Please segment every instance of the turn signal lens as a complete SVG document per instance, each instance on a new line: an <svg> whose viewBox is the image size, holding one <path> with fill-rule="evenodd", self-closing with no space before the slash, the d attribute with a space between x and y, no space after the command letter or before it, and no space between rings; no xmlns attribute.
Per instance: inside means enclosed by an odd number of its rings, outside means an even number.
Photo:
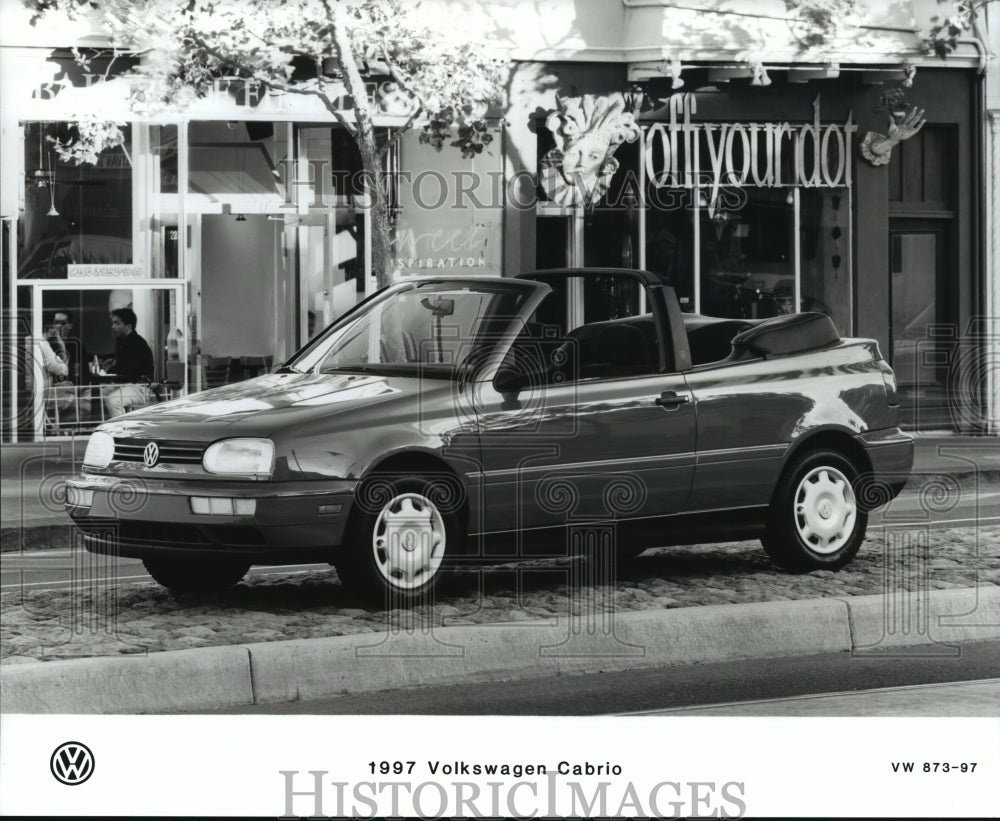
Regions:
<svg viewBox="0 0 1000 821"><path fill-rule="evenodd" d="M90 508L93 503L94 490L88 489L82 489L69 485L66 491L66 505L70 507Z"/></svg>

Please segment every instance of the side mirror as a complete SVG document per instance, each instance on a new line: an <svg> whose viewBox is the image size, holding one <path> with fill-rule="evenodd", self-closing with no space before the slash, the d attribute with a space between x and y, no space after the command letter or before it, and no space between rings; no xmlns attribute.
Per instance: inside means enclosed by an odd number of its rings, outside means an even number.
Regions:
<svg viewBox="0 0 1000 821"><path fill-rule="evenodd" d="M530 384L532 380L527 372L522 369L510 366L505 364L501 366L494 378L493 383L495 389L501 393L518 393Z"/></svg>

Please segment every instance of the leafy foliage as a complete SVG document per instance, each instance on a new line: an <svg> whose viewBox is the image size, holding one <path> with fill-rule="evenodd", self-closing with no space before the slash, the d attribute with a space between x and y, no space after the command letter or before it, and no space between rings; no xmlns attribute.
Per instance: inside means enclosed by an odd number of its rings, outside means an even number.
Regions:
<svg viewBox="0 0 1000 821"><path fill-rule="evenodd" d="M954 0L954 14L944 18L937 16L931 18L932 25L923 41L923 45L926 51L944 59L957 48L959 38L968 31L973 28L977 20L980 10L995 0Z"/></svg>
<svg viewBox="0 0 1000 821"><path fill-rule="evenodd" d="M422 140L440 148L447 142L469 157L481 152L491 139L485 118L491 105L501 104L507 61L485 36L489 29L486 16L477 18L471 3L456 25L444 26L417 3L404 0L25 0L36 24L47 13L96 18L115 49L142 56L132 75L131 107L139 115L181 110L213 92L218 78L240 79L270 92L307 95L320 100L332 116L355 139L368 180L378 180L382 157L399 134L416 125L423 129ZM58 146L61 156L89 163L121 133L119 125L90 123L79 126L75 143ZM378 103L369 99L366 78L386 74L392 81L389 91L407 119L378 142L373 117L379 113ZM375 184L372 189L375 236L372 264L381 281L388 257L385 185ZM342 101L345 94L350 103L346 113Z"/></svg>

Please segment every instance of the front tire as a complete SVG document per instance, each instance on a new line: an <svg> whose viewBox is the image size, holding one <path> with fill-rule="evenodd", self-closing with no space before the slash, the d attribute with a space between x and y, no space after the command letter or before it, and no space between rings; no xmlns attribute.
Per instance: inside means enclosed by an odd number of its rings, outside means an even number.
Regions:
<svg viewBox="0 0 1000 821"><path fill-rule="evenodd" d="M350 527L345 554L333 562L346 589L369 600L381 602L388 609L426 599L444 572L445 559L458 553L459 533L455 514L458 503L454 484L449 481L433 482L413 477L372 476L361 488Z"/></svg>
<svg viewBox="0 0 1000 821"><path fill-rule="evenodd" d="M161 585L177 593L211 593L231 587L243 578L251 566L250 562L236 559L222 558L147 558L142 561L150 576Z"/></svg>
<svg viewBox="0 0 1000 821"><path fill-rule="evenodd" d="M779 566L796 573L818 569L836 570L850 562L857 553L864 539L867 526L867 514L858 503L854 489L859 473L857 467L841 453L829 450L818 450L801 455L783 474L775 491L764 536L761 541L766 552Z"/></svg>

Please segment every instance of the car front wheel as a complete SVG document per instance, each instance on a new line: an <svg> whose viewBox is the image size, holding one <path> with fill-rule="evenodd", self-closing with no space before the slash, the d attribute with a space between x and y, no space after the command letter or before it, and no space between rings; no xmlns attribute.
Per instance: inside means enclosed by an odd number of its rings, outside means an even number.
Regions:
<svg viewBox="0 0 1000 821"><path fill-rule="evenodd" d="M455 518L456 498L451 482L437 482L411 477L387 477L374 476L365 483L358 498L348 544L344 546L344 555L334 562L342 582L348 590L370 599L378 598L388 608L419 600L432 590L442 574L445 558L457 552L458 530Z"/></svg>
<svg viewBox="0 0 1000 821"><path fill-rule="evenodd" d="M856 555L864 538L867 525L867 513L859 506L854 487L859 472L849 459L835 451L821 450L804 454L782 475L775 492L764 536L761 540L767 554L781 567L798 572L820 569L834 570L843 567Z"/></svg>
<svg viewBox="0 0 1000 821"><path fill-rule="evenodd" d="M147 558L142 561L150 576L161 585L175 592L182 593L208 593L231 587L243 578L251 566L250 562L232 559L186 558Z"/></svg>
<svg viewBox="0 0 1000 821"><path fill-rule="evenodd" d="M387 608L419 600L431 591L442 574L445 557L456 553L458 534L454 512L455 500L450 483L433 482L411 477L396 478L375 476L367 481L360 492L344 555L334 562L338 573L347 590L371 599L379 598Z"/></svg>

